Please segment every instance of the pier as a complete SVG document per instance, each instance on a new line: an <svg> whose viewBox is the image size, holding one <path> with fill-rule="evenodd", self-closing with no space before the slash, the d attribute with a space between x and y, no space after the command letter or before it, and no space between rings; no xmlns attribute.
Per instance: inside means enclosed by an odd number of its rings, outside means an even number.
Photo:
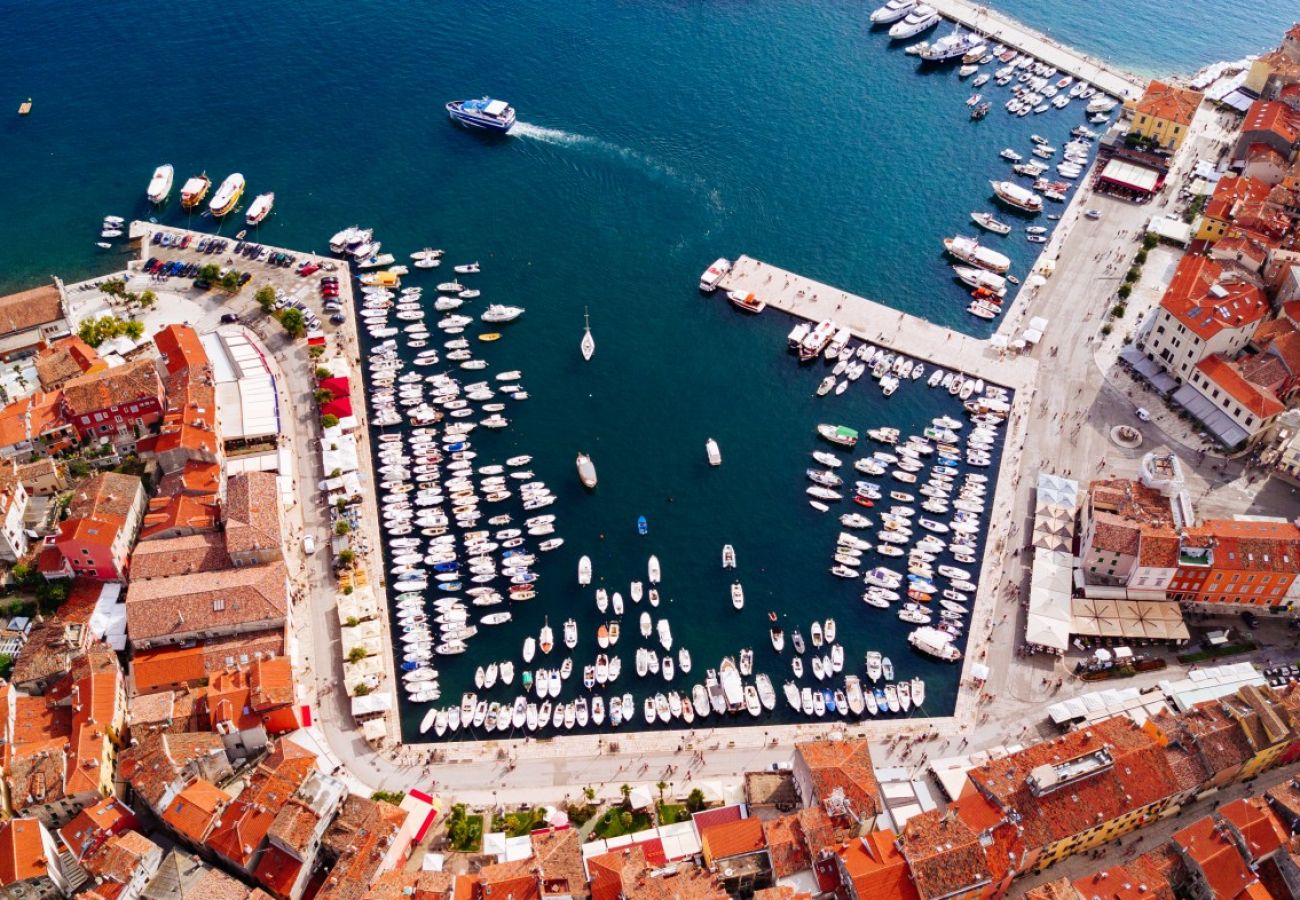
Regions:
<svg viewBox="0 0 1300 900"><path fill-rule="evenodd" d="M1146 86L1146 80L1132 73L1126 72L1107 62L1080 52L993 9L967 0L926 0L930 5L945 18L1002 44L1028 54L1063 73L1088 82L1107 94L1122 99L1139 96Z"/></svg>
<svg viewBox="0 0 1300 900"><path fill-rule="evenodd" d="M1038 364L1032 357L1001 352L989 342L941 326L893 308L788 271L742 254L719 283L719 290L752 294L770 307L813 322L832 320L849 329L857 338L924 361L929 365L962 372L1019 391L1033 385Z"/></svg>

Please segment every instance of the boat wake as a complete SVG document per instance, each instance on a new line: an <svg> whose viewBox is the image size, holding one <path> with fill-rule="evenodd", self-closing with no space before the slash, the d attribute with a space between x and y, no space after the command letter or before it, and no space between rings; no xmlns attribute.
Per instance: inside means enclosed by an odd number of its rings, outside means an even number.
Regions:
<svg viewBox="0 0 1300 900"><path fill-rule="evenodd" d="M596 144L603 143L593 138L557 129L536 125L518 120L509 133L513 136L517 136L557 145L568 145L586 143Z"/></svg>

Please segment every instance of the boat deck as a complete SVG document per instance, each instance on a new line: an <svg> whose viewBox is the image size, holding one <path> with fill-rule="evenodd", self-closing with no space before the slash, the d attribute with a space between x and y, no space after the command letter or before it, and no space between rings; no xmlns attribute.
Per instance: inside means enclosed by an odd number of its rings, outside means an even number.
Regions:
<svg viewBox="0 0 1300 900"><path fill-rule="evenodd" d="M1061 44L1052 38L986 6L967 0L926 0L930 5L945 18L1002 44L1028 54L1065 74L1087 81L1102 91L1120 99L1139 96L1146 87L1146 80L1102 60Z"/></svg>
<svg viewBox="0 0 1300 900"><path fill-rule="evenodd" d="M850 329L857 338L924 361L929 365L956 370L1018 391L1032 385L1036 376L1037 361L1031 357L1000 352L988 342L938 325L887 306L796 274L742 254L719 283L719 291L733 290L753 294L773 308L814 322L830 319Z"/></svg>

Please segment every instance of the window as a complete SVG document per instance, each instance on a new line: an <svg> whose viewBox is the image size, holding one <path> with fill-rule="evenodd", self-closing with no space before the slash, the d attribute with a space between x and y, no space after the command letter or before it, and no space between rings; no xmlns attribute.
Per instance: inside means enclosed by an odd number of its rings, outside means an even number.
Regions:
<svg viewBox="0 0 1300 900"><path fill-rule="evenodd" d="M212 602L212 606L213 610L219 612L224 610L225 606L224 598L215 598Z"/></svg>

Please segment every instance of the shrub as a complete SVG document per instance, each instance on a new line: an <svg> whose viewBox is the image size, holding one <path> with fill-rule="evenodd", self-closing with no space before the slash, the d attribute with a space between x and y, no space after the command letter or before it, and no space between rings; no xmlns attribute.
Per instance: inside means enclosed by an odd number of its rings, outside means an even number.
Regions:
<svg viewBox="0 0 1300 900"><path fill-rule="evenodd" d="M315 371L315 375L318 380L322 380L331 377L332 373L328 368L322 367L317 367Z"/></svg>
<svg viewBox="0 0 1300 900"><path fill-rule="evenodd" d="M152 308L156 303L157 298L155 293L151 290L146 290L137 297L140 304L146 308Z"/></svg>
<svg viewBox="0 0 1300 900"><path fill-rule="evenodd" d="M305 318L302 312L295 308L291 307L281 311L279 318L281 324L287 333L292 337L299 337L305 330Z"/></svg>
<svg viewBox="0 0 1300 900"><path fill-rule="evenodd" d="M219 281L221 277L220 267L213 263L209 263L200 268L198 274L198 278L211 284Z"/></svg>
<svg viewBox="0 0 1300 900"><path fill-rule="evenodd" d="M1143 238L1142 245L1145 250L1149 250L1155 248L1158 243L1158 239L1156 235L1147 233Z"/></svg>
<svg viewBox="0 0 1300 900"><path fill-rule="evenodd" d="M345 521L340 520L336 524L334 530L336 535L343 536L351 532L351 526Z"/></svg>
<svg viewBox="0 0 1300 900"><path fill-rule="evenodd" d="M351 663L357 663L364 659L368 655L365 649L359 646L351 649L347 656L347 660Z"/></svg>
<svg viewBox="0 0 1300 900"><path fill-rule="evenodd" d="M381 790L376 790L371 795L372 800L389 803L398 807L404 799L406 793L398 791L397 792Z"/></svg>
<svg viewBox="0 0 1300 900"><path fill-rule="evenodd" d="M1141 270L1139 266L1132 266L1126 273L1124 279L1125 283L1131 283L1135 282L1140 278Z"/></svg>
<svg viewBox="0 0 1300 900"><path fill-rule="evenodd" d="M691 791L686 800L686 807L692 813L700 811L704 807L705 799L702 789L696 788Z"/></svg>
<svg viewBox="0 0 1300 900"><path fill-rule="evenodd" d="M338 417L332 414L326 414L321 417L321 423L323 428L331 428L336 426L340 423Z"/></svg>
<svg viewBox="0 0 1300 900"><path fill-rule="evenodd" d="M1118 296L1122 299L1126 299L1132 294L1132 284L1126 283L1120 286L1117 292Z"/></svg>
<svg viewBox="0 0 1300 900"><path fill-rule="evenodd" d="M351 565L355 560L355 553L349 549L343 549L338 555L338 563L342 566L346 567Z"/></svg>
<svg viewBox="0 0 1300 900"><path fill-rule="evenodd" d="M1107 323L1101 327L1100 331L1103 336L1107 336L1112 333L1112 328L1111 324Z"/></svg>
<svg viewBox="0 0 1300 900"><path fill-rule="evenodd" d="M1146 263L1148 256L1148 252L1144 249L1138 251L1135 257L1135 262L1140 265Z"/></svg>
<svg viewBox="0 0 1300 900"><path fill-rule="evenodd" d="M276 298L275 290L269 285L265 285L257 290L254 297L260 308L266 313L271 313L274 309Z"/></svg>
<svg viewBox="0 0 1300 900"><path fill-rule="evenodd" d="M308 351L310 359L317 359L325 353L325 346L317 344L309 347Z"/></svg>

